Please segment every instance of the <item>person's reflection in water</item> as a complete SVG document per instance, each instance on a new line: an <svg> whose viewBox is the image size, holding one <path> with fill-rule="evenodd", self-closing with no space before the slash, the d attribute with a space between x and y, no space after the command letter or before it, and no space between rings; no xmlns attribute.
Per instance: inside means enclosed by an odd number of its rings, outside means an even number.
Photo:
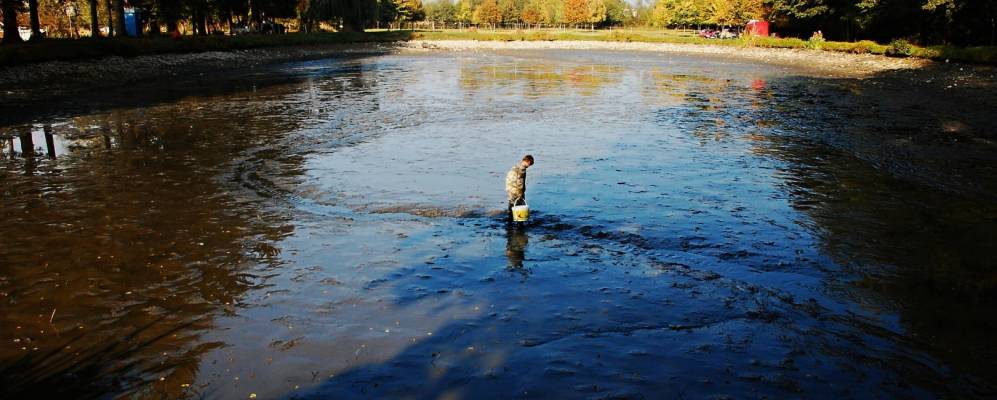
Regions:
<svg viewBox="0 0 997 400"><path fill-rule="evenodd" d="M528 244L528 236L526 230L521 227L507 226L507 240L505 254L508 261L508 265L507 270L521 273L525 279L530 273L528 268L524 267L523 263L525 258L525 250Z"/></svg>

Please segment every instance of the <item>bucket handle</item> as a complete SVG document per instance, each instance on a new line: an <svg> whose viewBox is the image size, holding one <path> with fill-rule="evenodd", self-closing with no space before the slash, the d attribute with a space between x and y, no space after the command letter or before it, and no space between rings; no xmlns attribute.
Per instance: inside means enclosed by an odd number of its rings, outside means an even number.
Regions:
<svg viewBox="0 0 997 400"><path fill-rule="evenodd" d="M524 201L522 196L520 196L515 199L513 203L513 206L517 206L521 204L518 203L522 202L522 205L526 205L526 202Z"/></svg>

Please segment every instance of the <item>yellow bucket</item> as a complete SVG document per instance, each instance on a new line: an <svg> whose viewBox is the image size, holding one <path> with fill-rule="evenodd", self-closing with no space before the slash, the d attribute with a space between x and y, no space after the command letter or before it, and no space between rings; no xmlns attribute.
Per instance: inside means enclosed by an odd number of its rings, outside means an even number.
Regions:
<svg viewBox="0 0 997 400"><path fill-rule="evenodd" d="M529 209L528 205L520 205L512 207L513 221L518 222L524 222L528 220L529 214Z"/></svg>

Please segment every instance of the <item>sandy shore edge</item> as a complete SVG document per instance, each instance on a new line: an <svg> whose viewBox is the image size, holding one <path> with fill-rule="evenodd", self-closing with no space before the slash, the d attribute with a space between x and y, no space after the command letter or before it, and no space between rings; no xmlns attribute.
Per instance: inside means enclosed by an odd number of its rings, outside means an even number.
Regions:
<svg viewBox="0 0 997 400"><path fill-rule="evenodd" d="M363 43L344 45L280 47L233 51L153 55L130 58L112 57L96 60L72 61L59 61L0 68L0 86L11 89L33 83L50 83L62 80L104 81L109 80L126 81L183 73L186 66L199 69L238 68L255 66L260 64L354 53L386 53L394 51L484 51L507 50L583 50L655 52L728 57L736 59L797 66L821 70L828 73L846 75L861 75L890 70L916 68L932 62L928 60L893 58L878 55L838 53L815 50L762 48L661 43L584 41L475 41L469 40L437 41L415 40L407 42L387 43Z"/></svg>
<svg viewBox="0 0 997 400"><path fill-rule="evenodd" d="M580 50L652 52L723 57L740 60L801 67L835 75L848 76L862 76L884 71L919 68L933 62L928 60L909 58L893 58L880 55L831 52L818 50L726 46L710 45L662 43L590 41L492 41L446 40L439 41L414 40L402 43L399 47L407 51L431 51L436 50L463 51L534 50Z"/></svg>

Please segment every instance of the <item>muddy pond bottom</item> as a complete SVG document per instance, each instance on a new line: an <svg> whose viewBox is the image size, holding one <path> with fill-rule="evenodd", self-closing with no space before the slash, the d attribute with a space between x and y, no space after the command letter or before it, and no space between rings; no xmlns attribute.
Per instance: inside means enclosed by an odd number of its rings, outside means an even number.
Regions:
<svg viewBox="0 0 997 400"><path fill-rule="evenodd" d="M133 89L164 96L121 97L123 103L42 116L30 123L2 127L0 258L0 374L7 392L15 395L130 396L142 398L980 398L995 396L995 328L988 305L994 298L993 248L997 248L996 150L984 145L935 139L987 134L995 124L985 104L957 96L927 96L886 74L862 79L825 77L813 71L678 54L558 51L397 54L299 62L204 78L166 87L151 83ZM527 175L530 222L519 226L505 223L504 173L527 152L537 159Z"/></svg>

